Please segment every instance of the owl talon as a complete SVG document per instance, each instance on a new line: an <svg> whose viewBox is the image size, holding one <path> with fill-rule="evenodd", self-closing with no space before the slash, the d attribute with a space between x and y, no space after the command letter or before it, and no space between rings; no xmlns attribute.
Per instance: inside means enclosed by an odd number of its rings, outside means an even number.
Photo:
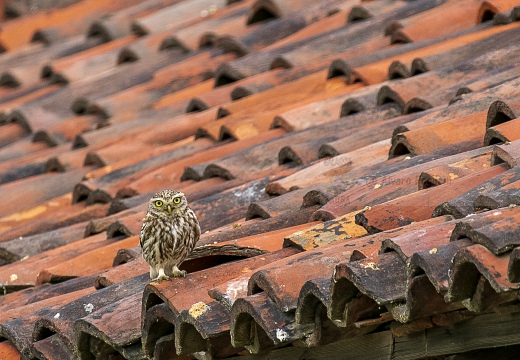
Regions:
<svg viewBox="0 0 520 360"><path fill-rule="evenodd" d="M152 282L156 282L160 283L163 280L170 280L170 277L165 275L161 276L159 276L153 279L151 279Z"/></svg>
<svg viewBox="0 0 520 360"><path fill-rule="evenodd" d="M172 275L174 277L185 277L187 273L183 270L178 270L180 271L174 271Z"/></svg>
<svg viewBox="0 0 520 360"><path fill-rule="evenodd" d="M168 276L164 273L164 269L159 269L159 273L157 277L152 279L151 280L151 281L155 281L160 283L163 280L170 280L170 277Z"/></svg>
<svg viewBox="0 0 520 360"><path fill-rule="evenodd" d="M172 271L172 276L175 277L185 277L187 273L185 270L181 270L176 266L175 266Z"/></svg>

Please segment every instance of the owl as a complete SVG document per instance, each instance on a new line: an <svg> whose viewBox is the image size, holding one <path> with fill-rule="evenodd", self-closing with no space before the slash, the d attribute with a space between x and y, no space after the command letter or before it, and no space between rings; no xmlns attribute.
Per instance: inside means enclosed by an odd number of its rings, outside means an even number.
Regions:
<svg viewBox="0 0 520 360"><path fill-rule="evenodd" d="M172 277L182 277L186 275L185 271L178 268L182 262L186 259L193 249L200 236L200 227L196 216L192 209L188 206L186 198L182 192L171 190L164 190L154 195L149 201L148 210L144 218L140 233L140 244L144 259L150 266L150 277L152 281L168 280Z"/></svg>

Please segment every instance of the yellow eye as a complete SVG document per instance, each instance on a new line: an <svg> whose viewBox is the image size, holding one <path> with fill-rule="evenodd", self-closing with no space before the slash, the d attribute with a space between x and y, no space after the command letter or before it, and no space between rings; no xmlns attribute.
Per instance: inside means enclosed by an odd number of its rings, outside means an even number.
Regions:
<svg viewBox="0 0 520 360"><path fill-rule="evenodd" d="M181 198L177 197L178 198L174 198L173 201L174 204L179 204L181 202Z"/></svg>
<svg viewBox="0 0 520 360"><path fill-rule="evenodd" d="M163 205L163 201L160 200L156 200L158 201L155 201L155 204L157 207L161 207Z"/></svg>

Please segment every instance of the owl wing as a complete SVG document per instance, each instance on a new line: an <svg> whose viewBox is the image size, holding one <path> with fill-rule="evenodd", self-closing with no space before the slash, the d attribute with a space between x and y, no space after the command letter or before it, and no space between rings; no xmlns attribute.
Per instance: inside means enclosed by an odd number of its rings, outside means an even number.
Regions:
<svg viewBox="0 0 520 360"><path fill-rule="evenodd" d="M147 229L149 228L150 224L148 217L144 217L140 232L139 240L141 248L143 247L145 239L146 233L148 232Z"/></svg>

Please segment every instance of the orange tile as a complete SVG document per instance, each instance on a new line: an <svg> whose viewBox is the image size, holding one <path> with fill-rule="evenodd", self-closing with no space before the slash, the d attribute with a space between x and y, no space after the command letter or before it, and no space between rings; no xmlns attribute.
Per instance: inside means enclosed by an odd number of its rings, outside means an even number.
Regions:
<svg viewBox="0 0 520 360"><path fill-rule="evenodd" d="M0 342L0 359L5 360L17 360L21 359L21 355L19 351L7 340L3 340L5 341Z"/></svg>
<svg viewBox="0 0 520 360"><path fill-rule="evenodd" d="M463 4L459 2L447 2L422 13L410 17L399 22L404 26L392 35L400 40L413 41L419 41L425 39L436 37L465 29L475 25L480 21L477 17L480 6L479 2L476 1L469 4ZM436 23L438 26L423 27L423 23Z"/></svg>
<svg viewBox="0 0 520 360"><path fill-rule="evenodd" d="M125 46L135 41L136 37L132 35L109 42L66 57L61 58L46 64L43 71L49 72L45 77L49 77L52 82L69 82L81 80L95 73L106 71L113 67L117 66L117 58L119 50Z"/></svg>
<svg viewBox="0 0 520 360"><path fill-rule="evenodd" d="M392 148L390 151L390 156L396 156L406 154L416 155L423 154L451 145L461 143L465 143L470 147L476 148L483 144L486 120L486 112L479 112L474 114L457 118L436 124L398 134L392 140Z"/></svg>
<svg viewBox="0 0 520 360"><path fill-rule="evenodd" d="M50 283L59 281L62 279L67 279L75 277L91 275L110 268L113 266L113 262L116 255L119 250L135 246L139 243L138 236L135 236L122 240L88 251L71 259L50 267L46 267L38 274L36 282L37 285L50 282Z"/></svg>
<svg viewBox="0 0 520 360"><path fill-rule="evenodd" d="M13 288L23 288L33 286L36 284L38 274L45 268L62 263L62 262L113 242L113 240L106 240L106 234L101 234L80 240L58 248L41 253L37 255L0 268L0 281L6 289Z"/></svg>
<svg viewBox="0 0 520 360"><path fill-rule="evenodd" d="M368 85L383 82L387 78L389 66L395 61L399 61L405 64L410 64L414 59L440 53L447 52L453 49L472 43L501 32L517 28L519 24L511 24L501 27L494 27L454 38L446 41L400 55L383 60L369 65L358 67L354 70L354 79L359 79Z"/></svg>
<svg viewBox="0 0 520 360"><path fill-rule="evenodd" d="M513 120L507 121L505 123L497 125L487 129L484 140L484 144L488 145L491 144L495 144L501 142L505 143L520 139L520 131L519 129L520 119Z"/></svg>
<svg viewBox="0 0 520 360"><path fill-rule="evenodd" d="M363 167L367 167L374 164L385 161L388 156L388 151L390 148L390 140L385 140L329 159L322 160L296 173L278 181L269 184L266 191L273 194L281 194L295 189L307 187L317 183L326 181L329 177L347 173Z"/></svg>
<svg viewBox="0 0 520 360"><path fill-rule="evenodd" d="M481 21L486 21L493 17L493 15L510 10L519 4L514 0L487 0L483 1L479 8L477 19Z"/></svg>
<svg viewBox="0 0 520 360"><path fill-rule="evenodd" d="M38 12L34 14L13 20L3 25L0 37L0 43L7 49L14 49L19 48L28 43L34 32L38 29L65 23L69 23L73 26L73 21L91 14L100 14L109 12L112 10L120 8L120 2L107 2L99 1L85 0L61 9L55 9L45 12Z"/></svg>

